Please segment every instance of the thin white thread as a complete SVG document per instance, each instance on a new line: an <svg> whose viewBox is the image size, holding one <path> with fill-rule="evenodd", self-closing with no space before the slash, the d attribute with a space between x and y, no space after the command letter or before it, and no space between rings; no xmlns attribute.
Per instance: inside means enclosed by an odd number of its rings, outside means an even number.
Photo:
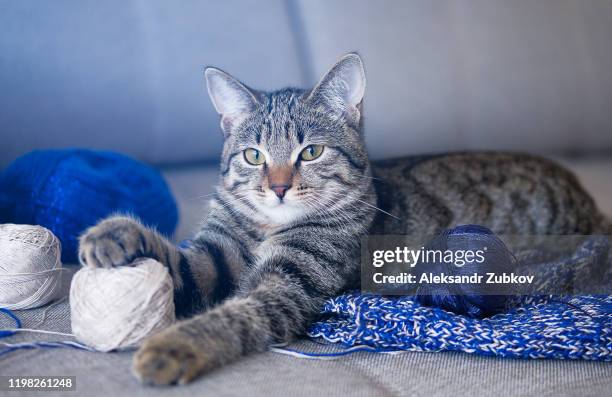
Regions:
<svg viewBox="0 0 612 397"><path fill-rule="evenodd" d="M366 345L358 345L338 351L328 353L312 352L307 352L292 350L285 347L287 345L276 345L269 348L270 352L291 356L296 358L312 360L335 360L344 358L346 355L360 352L393 355L398 355L408 353L407 351L381 351Z"/></svg>
<svg viewBox="0 0 612 397"><path fill-rule="evenodd" d="M22 328L9 328L7 329L2 329L2 331L17 332L15 333L22 332L39 333L43 334L47 334L65 336L75 337L75 335L70 333L67 333L52 331L38 329Z"/></svg>
<svg viewBox="0 0 612 397"><path fill-rule="evenodd" d="M48 316L49 311L61 303L67 300L68 296L64 296L59 299L47 306L46 306L44 310L41 318L37 323L33 325L33 329L36 329L44 324ZM62 268L62 270L68 270L63 268Z"/></svg>

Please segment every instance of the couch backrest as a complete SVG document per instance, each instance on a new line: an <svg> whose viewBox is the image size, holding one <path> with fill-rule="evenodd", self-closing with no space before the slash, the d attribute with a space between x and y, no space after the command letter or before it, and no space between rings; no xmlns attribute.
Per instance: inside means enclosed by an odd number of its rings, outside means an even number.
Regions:
<svg viewBox="0 0 612 397"><path fill-rule="evenodd" d="M306 86L313 83L342 53L358 49L366 62L368 81L365 106L367 138L373 157L468 148L501 148L540 151L593 151L612 148L612 57L609 40L612 35L612 1L543 0L524 2L497 0L461 1L354 1L292 0L203 2L192 0L176 3L164 1L88 1L18 2L0 0L0 166L33 148L79 146L118 150L153 163L171 163L215 159L221 144L218 120L206 95L202 75L204 65L219 65L255 88L276 88L286 85Z"/></svg>

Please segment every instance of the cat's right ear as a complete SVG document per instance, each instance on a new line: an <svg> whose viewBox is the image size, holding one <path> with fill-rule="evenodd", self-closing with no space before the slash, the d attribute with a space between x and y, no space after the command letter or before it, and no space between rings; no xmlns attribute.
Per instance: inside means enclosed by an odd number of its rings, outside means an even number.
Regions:
<svg viewBox="0 0 612 397"><path fill-rule="evenodd" d="M204 72L210 98L216 110L221 116L221 127L225 135L230 134L233 128L242 122L255 108L258 104L257 94L233 77L219 69L212 67L207 67Z"/></svg>

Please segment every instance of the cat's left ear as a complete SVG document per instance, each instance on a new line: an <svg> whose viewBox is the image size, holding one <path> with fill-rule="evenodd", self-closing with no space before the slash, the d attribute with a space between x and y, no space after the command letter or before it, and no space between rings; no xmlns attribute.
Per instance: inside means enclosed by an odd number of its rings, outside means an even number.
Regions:
<svg viewBox="0 0 612 397"><path fill-rule="evenodd" d="M340 116L344 116L358 122L360 117L360 106L365 93L366 81L363 63L359 55L355 53L349 53L343 57L331 68L314 88L309 96L309 100L316 106L324 106L329 110Z"/></svg>
<svg viewBox="0 0 612 397"><path fill-rule="evenodd" d="M216 110L221 116L221 127L225 135L230 134L233 128L242 122L258 105L257 93L253 91L232 76L219 69L212 67L205 68L205 77L210 98Z"/></svg>

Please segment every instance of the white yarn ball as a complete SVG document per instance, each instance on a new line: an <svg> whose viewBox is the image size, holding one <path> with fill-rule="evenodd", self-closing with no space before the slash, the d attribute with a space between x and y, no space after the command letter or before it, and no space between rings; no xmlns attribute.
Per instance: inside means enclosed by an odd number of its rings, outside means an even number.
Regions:
<svg viewBox="0 0 612 397"><path fill-rule="evenodd" d="M61 243L52 232L42 226L8 224L0 224L0 306L11 310L28 309L44 305L56 297L61 285Z"/></svg>
<svg viewBox="0 0 612 397"><path fill-rule="evenodd" d="M109 351L137 346L145 337L169 326L175 321L175 313L173 297L173 283L166 267L153 259L141 258L129 266L106 269L102 268L83 268L74 275L70 291L70 299L72 331L78 340L100 351Z"/></svg>

